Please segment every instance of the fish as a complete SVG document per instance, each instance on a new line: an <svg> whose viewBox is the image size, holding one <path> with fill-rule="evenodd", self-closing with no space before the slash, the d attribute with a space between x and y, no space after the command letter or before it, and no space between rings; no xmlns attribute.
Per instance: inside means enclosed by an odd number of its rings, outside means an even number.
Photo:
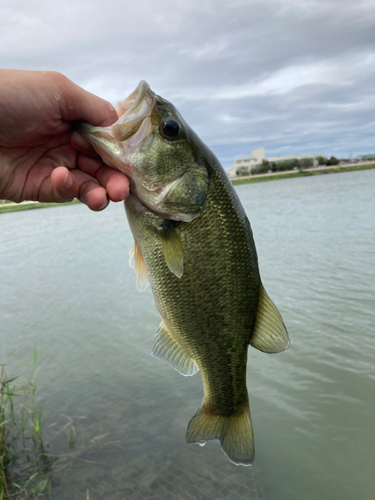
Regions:
<svg viewBox="0 0 375 500"><path fill-rule="evenodd" d="M131 252L131 263L135 269L137 290L143 291L150 283L156 306L162 318L152 349L152 355L164 361L184 376L191 376L200 371L204 390L202 404L187 426L186 441L202 445L211 440L219 440L223 451L232 463L249 467L254 461L254 437L246 381L248 345L265 353L279 353L288 348L290 342L287 330L279 312L262 285L253 235L249 220L229 179L218 159L189 126L171 103L153 92L145 81L141 81L137 88L116 107L119 118L112 126L97 127L81 122L78 129L107 165L126 174L130 180L130 195L125 201L125 209L134 240Z"/></svg>

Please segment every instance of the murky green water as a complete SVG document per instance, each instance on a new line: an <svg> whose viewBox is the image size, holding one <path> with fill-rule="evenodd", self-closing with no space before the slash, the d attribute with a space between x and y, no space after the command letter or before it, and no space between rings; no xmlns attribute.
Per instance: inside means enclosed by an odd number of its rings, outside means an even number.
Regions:
<svg viewBox="0 0 375 500"><path fill-rule="evenodd" d="M87 489L91 500L176 499L354 500L375 499L375 436L374 421L375 399L375 171L357 172L240 186L236 187L253 227L264 285L281 311L290 334L292 347L282 355L266 355L249 348L248 383L256 444L256 461L252 468L236 467L228 461L215 441L203 447L185 444L186 425L201 404L202 388L200 376L184 378L167 365L149 355L159 322L150 291L140 294L135 289L133 272L128 266L128 253L132 240L122 205L111 206L101 214L90 213L86 207L78 205L0 215L0 357L12 375L24 370L17 360L30 361L34 347L39 349L38 391L45 417L45 438L50 444L49 453L59 454L66 449L66 436L61 430L71 417L77 433L75 450L83 448L95 436L109 432L104 441L120 442L82 454L71 466L55 475L52 499L85 499Z"/></svg>

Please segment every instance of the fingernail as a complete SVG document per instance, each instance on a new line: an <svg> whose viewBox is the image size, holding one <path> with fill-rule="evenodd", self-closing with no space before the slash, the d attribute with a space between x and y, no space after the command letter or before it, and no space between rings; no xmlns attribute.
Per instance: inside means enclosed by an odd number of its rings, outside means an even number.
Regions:
<svg viewBox="0 0 375 500"><path fill-rule="evenodd" d="M107 197L104 203L98 211L102 211L103 210L109 205L110 201Z"/></svg>
<svg viewBox="0 0 375 500"><path fill-rule="evenodd" d="M126 193L124 192L120 194L120 200L118 201L122 201L126 199Z"/></svg>
<svg viewBox="0 0 375 500"><path fill-rule="evenodd" d="M62 184L62 187L66 189L68 189L72 186L73 182L73 177L68 173L67 173Z"/></svg>
<svg viewBox="0 0 375 500"><path fill-rule="evenodd" d="M109 102L107 100L107 104L110 111L115 111L115 109L113 105Z"/></svg>

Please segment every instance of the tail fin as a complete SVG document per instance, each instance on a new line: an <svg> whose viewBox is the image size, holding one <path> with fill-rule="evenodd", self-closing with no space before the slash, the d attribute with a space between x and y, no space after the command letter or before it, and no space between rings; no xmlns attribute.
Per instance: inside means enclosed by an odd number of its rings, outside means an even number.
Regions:
<svg viewBox="0 0 375 500"><path fill-rule="evenodd" d="M254 458L254 443L252 426L250 414L250 409L247 401L240 409L230 416L214 415L202 405L195 416L191 420L188 426L186 438L188 443L197 443L203 446L207 441L216 439L220 440L222 449L231 462L237 465L242 465L247 466L252 465Z"/></svg>

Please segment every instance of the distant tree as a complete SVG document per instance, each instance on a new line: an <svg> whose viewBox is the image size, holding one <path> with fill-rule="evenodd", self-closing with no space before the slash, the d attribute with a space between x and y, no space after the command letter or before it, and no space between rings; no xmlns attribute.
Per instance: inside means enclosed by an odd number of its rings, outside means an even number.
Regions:
<svg viewBox="0 0 375 500"><path fill-rule="evenodd" d="M285 161L286 162L279 162L276 166L277 171L283 171L290 170L290 167L289 162Z"/></svg>
<svg viewBox="0 0 375 500"><path fill-rule="evenodd" d="M299 167L299 161L296 159L292 159L294 160L291 160L284 162L284 170L294 170L294 169Z"/></svg>
<svg viewBox="0 0 375 500"><path fill-rule="evenodd" d="M298 160L294 159L295 160L280 161L282 162L272 163L271 165L271 169L273 172L282 171L292 170L299 167L299 163Z"/></svg>
<svg viewBox="0 0 375 500"><path fill-rule="evenodd" d="M339 164L339 160L336 157L332 156L331 157L327 163L327 165L335 165Z"/></svg>
<svg viewBox="0 0 375 500"><path fill-rule="evenodd" d="M269 165L269 161L264 159L263 160L261 165L262 171L263 173L267 173L268 172L270 167Z"/></svg>
<svg viewBox="0 0 375 500"><path fill-rule="evenodd" d="M310 168L314 166L314 162L312 158L302 158L299 163L300 163L300 167L301 169L305 169Z"/></svg>
<svg viewBox="0 0 375 500"><path fill-rule="evenodd" d="M251 170L251 174L254 175L266 173L269 171L269 164L268 160L264 160L263 159L262 164L256 166Z"/></svg>
<svg viewBox="0 0 375 500"><path fill-rule="evenodd" d="M246 166L242 166L237 168L236 173L237 176L246 176L250 175L250 168Z"/></svg>
<svg viewBox="0 0 375 500"><path fill-rule="evenodd" d="M326 165L328 160L324 157L322 156L320 156L316 159L318 160L318 164L321 165Z"/></svg>

